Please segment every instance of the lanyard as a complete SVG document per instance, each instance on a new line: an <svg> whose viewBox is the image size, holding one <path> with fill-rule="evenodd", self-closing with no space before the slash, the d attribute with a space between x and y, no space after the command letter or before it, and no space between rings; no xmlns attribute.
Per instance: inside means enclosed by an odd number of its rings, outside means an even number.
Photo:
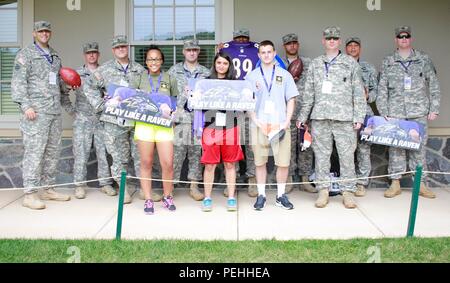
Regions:
<svg viewBox="0 0 450 283"><path fill-rule="evenodd" d="M405 65L401 60L400 63L405 70L405 71L408 75L409 70L408 70L412 62L413 61L408 61L407 65Z"/></svg>
<svg viewBox="0 0 450 283"><path fill-rule="evenodd" d="M37 49L41 54L41 56L45 57L45 58L50 65L52 65L53 61L53 59L52 55L48 53L48 54L37 44L36 43L34 44Z"/></svg>
<svg viewBox="0 0 450 283"><path fill-rule="evenodd" d="M161 74L159 76L156 88L154 88L153 80L150 74L149 75L149 80L151 88L152 93L158 93L161 83L162 77L163 75L161 71Z"/></svg>
<svg viewBox="0 0 450 283"><path fill-rule="evenodd" d="M269 94L271 93L272 85L273 87L273 82L275 74L275 66L274 64L272 71L271 80L270 87L267 81L263 71L262 66L260 66L260 71L262 75L263 79Z"/></svg>
<svg viewBox="0 0 450 283"><path fill-rule="evenodd" d="M130 64L127 65L125 69L122 64L119 63L121 67L121 68L125 75L127 74L129 67Z"/></svg>
<svg viewBox="0 0 450 283"><path fill-rule="evenodd" d="M328 78L329 70L331 66L336 60L339 56L340 54L341 56L341 51L339 51L338 55L332 59L328 64L328 62L324 62L325 64L326 73L326 77Z"/></svg>

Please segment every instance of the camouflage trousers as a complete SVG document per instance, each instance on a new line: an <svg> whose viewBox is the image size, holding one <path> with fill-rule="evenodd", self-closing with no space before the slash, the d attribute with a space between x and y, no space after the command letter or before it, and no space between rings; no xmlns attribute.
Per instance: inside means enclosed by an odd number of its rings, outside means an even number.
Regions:
<svg viewBox="0 0 450 283"><path fill-rule="evenodd" d="M113 177L119 177L114 179L120 184L120 178L122 170L126 170L128 173L128 168L130 164L130 153L133 160L135 175L139 177L140 175L140 157L134 138L134 128L128 127L122 127L112 123L106 122L104 124L104 131L105 145L108 153L112 156L113 162L111 168L111 173ZM135 180L131 181L127 180L127 183L139 184L139 180Z"/></svg>
<svg viewBox="0 0 450 283"><path fill-rule="evenodd" d="M304 151L300 151L299 147L300 141L297 132L298 130L296 126L296 120L292 120L290 128L291 130L291 157L289 169L289 176L297 175L297 169L298 171L298 175L303 176L308 176L312 174L313 168L313 157L314 159L313 151L311 147Z"/></svg>
<svg viewBox="0 0 450 283"><path fill-rule="evenodd" d="M321 182L330 181L330 168L331 166L330 159L333 149L333 139L335 142L340 161L340 179L355 179L355 170L354 155L357 143L356 132L353 128L353 123L330 120L313 120L311 124L312 128L312 147L314 151L315 163L316 181ZM343 191L347 191L354 192L356 189L356 181L347 181L339 184ZM330 187L330 183L322 183L315 186L319 189L326 189Z"/></svg>
<svg viewBox="0 0 450 283"><path fill-rule="evenodd" d="M424 137L420 151L408 150L393 147L389 147L389 161L388 172L391 176L391 174L403 173L407 170L407 159L410 172L416 170L417 165L421 164L423 166L423 170L426 171L427 170L426 157L426 146L428 138L428 132L427 117L419 117L421 118L405 119L409 121L414 121L421 124L424 128ZM390 177L390 178L395 180L399 179L403 176L400 174ZM426 176L424 173L422 176L422 180L426 181Z"/></svg>
<svg viewBox="0 0 450 283"><path fill-rule="evenodd" d="M37 192L37 189L28 189L31 187L44 186L48 186L56 184L57 166L59 159L61 145L62 123L62 119L61 115L50 115L37 113L37 117L33 121L26 119L24 115L21 117L20 128L23 138L24 152L22 165L24 189L25 193Z"/></svg>
<svg viewBox="0 0 450 283"><path fill-rule="evenodd" d="M188 179L192 181L202 181L202 165L200 161L202 153L201 138L195 137L192 133L192 125L187 123L180 123L175 126L174 131L174 181L180 181L182 168L185 158L188 158Z"/></svg>
<svg viewBox="0 0 450 283"><path fill-rule="evenodd" d="M357 184L361 185L368 186L369 182L368 176L369 177L370 176L371 168L371 145L367 143L359 141L358 142L356 152L356 174L357 178L365 178L357 180Z"/></svg>
<svg viewBox="0 0 450 283"><path fill-rule="evenodd" d="M86 181L87 171L87 165L90 155L92 143L94 143L97 160L97 176L102 179L111 177L108 163L105 143L104 138L104 130L102 122L101 123L96 115L85 114L81 112L77 112L76 117L73 123L73 142L74 164L74 182L79 182ZM114 181L111 179L99 181L100 186L111 185Z"/></svg>

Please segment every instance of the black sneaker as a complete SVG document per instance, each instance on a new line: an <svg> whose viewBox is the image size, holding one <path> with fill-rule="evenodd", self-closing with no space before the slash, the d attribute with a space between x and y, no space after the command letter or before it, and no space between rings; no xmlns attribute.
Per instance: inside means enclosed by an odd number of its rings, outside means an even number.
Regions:
<svg viewBox="0 0 450 283"><path fill-rule="evenodd" d="M276 201L276 206L282 207L283 208L287 210L290 210L294 208L293 204L289 201L287 196L285 195L287 194L283 194L282 196L278 198L277 196Z"/></svg>
<svg viewBox="0 0 450 283"><path fill-rule="evenodd" d="M261 209L262 211L265 206L266 201L266 197L262 195L258 195L257 199L254 205L254 209L260 211Z"/></svg>

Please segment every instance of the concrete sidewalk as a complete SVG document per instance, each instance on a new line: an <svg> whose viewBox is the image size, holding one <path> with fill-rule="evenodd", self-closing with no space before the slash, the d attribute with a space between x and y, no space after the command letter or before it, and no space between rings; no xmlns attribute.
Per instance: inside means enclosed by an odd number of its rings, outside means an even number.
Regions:
<svg viewBox="0 0 450 283"><path fill-rule="evenodd" d="M318 195L294 190L289 196L296 209L288 211L275 206L275 191L268 191L266 208L262 211L253 210L254 198L249 198L244 190L238 193L238 212L226 212L226 198L221 195L221 190L214 191L213 200L213 211L208 213L200 211L201 203L193 201L183 189L176 189L175 196L176 212L170 212L163 209L161 203L155 203L155 214L150 216L143 213L143 201L138 199L135 192L133 203L125 205L123 218L122 239L179 239L202 240L256 240L267 239L288 240L311 239L341 239L364 238L402 237L406 235L411 197L411 190L404 190L401 195L393 199L383 198L383 189L370 189L366 197L356 199L359 208L352 210L344 209L341 196L332 197L328 206L323 209L314 208L314 201ZM80 200L73 198L68 202L46 201L47 210L35 211L22 207L23 192L19 191L0 191L0 238L53 239L114 239L117 219L117 197L109 197L94 189L89 191L86 199ZM450 188L435 189L438 198L431 200L420 197L415 230L415 236L426 237L450 237ZM73 194L73 189L60 191Z"/></svg>

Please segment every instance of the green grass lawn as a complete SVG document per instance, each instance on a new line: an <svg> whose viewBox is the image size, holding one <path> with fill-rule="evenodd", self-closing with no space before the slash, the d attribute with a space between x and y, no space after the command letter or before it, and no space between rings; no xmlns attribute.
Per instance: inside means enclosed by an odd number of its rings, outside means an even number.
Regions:
<svg viewBox="0 0 450 283"><path fill-rule="evenodd" d="M135 241L91 240L0 240L0 263L58 263L73 262L77 257L81 263L93 262L122 263L137 262L162 263L166 262L181 263L185 262L194 263L206 262L215 263L283 263L316 262L349 262L356 263L375 262L450 262L450 238L418 238L402 239L373 239L278 241L271 240L261 241L198 241L176 240Z"/></svg>

